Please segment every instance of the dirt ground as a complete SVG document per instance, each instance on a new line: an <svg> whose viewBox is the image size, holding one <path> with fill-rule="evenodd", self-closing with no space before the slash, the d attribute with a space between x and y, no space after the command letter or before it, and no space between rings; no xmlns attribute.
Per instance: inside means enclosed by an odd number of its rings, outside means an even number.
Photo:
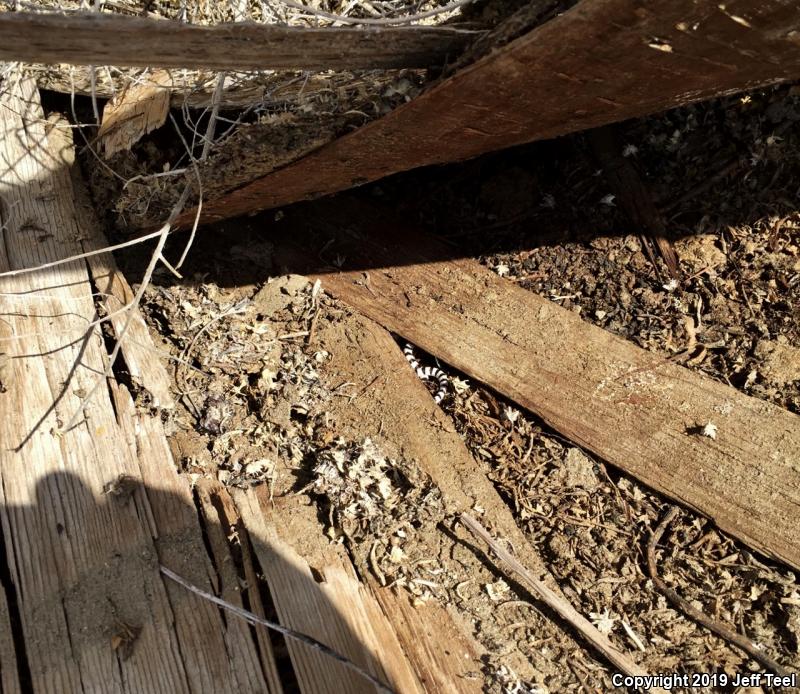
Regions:
<svg viewBox="0 0 800 694"><path fill-rule="evenodd" d="M620 126L627 156L635 159L666 217L682 274L676 279L647 259L639 234L632 234L582 136L529 146L467 163L407 174L373 186L367 191L450 242L459 253L480 258L499 275L576 312L589 321L754 396L800 413L800 183L800 88L782 87L686 108ZM340 401L370 384L342 381L342 374L365 379L367 371L324 348L336 330L357 330L358 317L301 277L281 275L272 240L259 233L259 217L206 230L193 248L182 282L160 270L145 297L144 311L171 364L182 409L171 418L173 450L183 472L193 478L210 477L233 486L267 485L272 495L300 494L319 507L323 532L346 545L359 571L425 601L437 601L462 620L485 651L483 671L474 673L488 692L607 691L613 689L606 664L488 565L458 548L446 488L439 488L385 438L379 425L366 437L347 424ZM738 650L674 609L648 578L644 550L669 503L566 441L531 415L442 365L451 380L442 408L573 606L651 673L742 673L760 669ZM693 512L681 511L656 552L661 577L699 610L749 636L790 671L800 671L800 585L794 572L753 553ZM131 280L140 275L141 258L129 254L119 260Z"/></svg>

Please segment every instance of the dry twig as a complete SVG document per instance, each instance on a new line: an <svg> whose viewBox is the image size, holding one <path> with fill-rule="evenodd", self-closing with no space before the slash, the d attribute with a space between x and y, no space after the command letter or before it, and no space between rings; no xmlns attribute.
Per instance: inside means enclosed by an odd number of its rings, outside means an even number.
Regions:
<svg viewBox="0 0 800 694"><path fill-rule="evenodd" d="M569 603L533 576L518 560L490 535L482 525L470 515L463 513L459 517L462 524L478 538L484 541L509 570L540 599L549 607L563 618L612 663L619 671L632 676L646 677L647 673L643 670L625 654L614 646L607 637L596 628ZM665 692L661 687L652 687L649 692Z"/></svg>
<svg viewBox="0 0 800 694"><path fill-rule="evenodd" d="M679 510L678 506L671 506L667 513L653 532L647 547L647 560L650 577L657 588L681 611L686 615L722 638L743 650L766 669L778 675L788 675L789 672L763 652L753 641L721 623L709 617L693 606L665 583L658 574L655 553L655 548L667 528L677 515Z"/></svg>
<svg viewBox="0 0 800 694"><path fill-rule="evenodd" d="M343 665L366 679L384 694L393 694L393 691L374 676L352 661L312 637L258 616L250 612L221 599L195 586L180 576L164 566L160 566L161 573L190 591L245 620L251 624L264 626L292 639L296 640L325 655L332 658Z"/></svg>

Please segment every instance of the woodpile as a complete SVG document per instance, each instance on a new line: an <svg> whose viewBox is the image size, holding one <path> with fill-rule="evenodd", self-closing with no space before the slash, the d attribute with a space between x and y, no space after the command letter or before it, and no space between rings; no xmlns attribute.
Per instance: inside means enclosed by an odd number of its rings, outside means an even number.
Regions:
<svg viewBox="0 0 800 694"><path fill-rule="evenodd" d="M800 638L800 600L793 571L800 570L800 419L790 406L745 392L745 387L690 368L703 313L699 298L689 346L672 354L646 349L519 285L396 210L380 189L325 197L430 165L444 165L581 131L615 200L665 292L712 271L710 263L686 279L686 264L670 236L671 208L658 200L615 123L800 78L800 8L785 0L715 3L660 0L651 7L627 0L509 3L321 3L233 3L216 9L140 7L123 0L95 12L44 3L0 14L0 105L0 691L463 692L586 691L625 675L657 692L672 688L653 668L692 669L653 651L671 639L635 620L643 585L655 595L647 620L664 613L713 641L693 663L728 648L714 683L727 685L735 668L791 678L800 661L784 644ZM736 549L707 563L758 574L731 612L717 594L714 613L672 588L677 577L664 568L667 529L681 521L675 537ZM533 541L531 523L558 515L532 498L544 471L565 476L565 494L589 505L565 519L570 540ZM779 385L800 381L791 335L760 328L764 380ZM589 586L558 562L578 560L610 534L632 551ZM602 583L629 591L619 617L578 603ZM792 304L799 265L773 258L768 282ZM771 255L798 250L780 235L795 224L793 212L782 217L768 239ZM398 340L424 351L425 368L410 369ZM505 456L529 486L509 486L508 470L490 464ZM228 240L221 223L243 224L245 241L221 248ZM763 632L752 633L743 615L772 600L756 622ZM613 491L613 512L591 494L603 484ZM131 286L116 264L123 260L143 276ZM442 373L435 401L423 380ZM264 212L255 228L232 219ZM779 642L774 604L786 610Z"/></svg>

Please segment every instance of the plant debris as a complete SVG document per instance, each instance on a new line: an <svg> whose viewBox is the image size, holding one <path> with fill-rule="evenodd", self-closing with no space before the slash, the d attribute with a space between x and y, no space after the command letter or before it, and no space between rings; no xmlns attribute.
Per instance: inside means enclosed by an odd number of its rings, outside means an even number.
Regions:
<svg viewBox="0 0 800 694"><path fill-rule="evenodd" d="M797 146L798 94L784 87L682 109L628 126L625 155L638 158L669 217L683 277L673 281L653 267L616 207L600 203L606 192L578 137L540 146L561 148L559 157L539 158L512 152L433 172L407 174L372 188L405 212L440 230L461 253L479 255L507 281L539 293L639 345L795 412L800 411L800 383L797 378L799 270L797 233L800 217L787 193L800 170ZM180 285L163 273L146 295L145 311L172 359L182 410L171 419L175 456L188 476L207 476L237 488L264 484L272 495L299 494L318 509L322 532L347 549L361 578L410 594L417 610L435 602L457 617L486 651L484 672L476 673L488 693L611 690L608 669L537 608L526 593L453 536L457 531L447 497L378 427L366 437L349 436L335 416L337 402L356 402L371 385L369 378L345 380L330 366L337 358L318 337L334 325L357 334L348 309L300 277L277 275L271 245L260 236L257 217L200 237L190 264L195 274ZM664 499L551 431L535 417L458 374L451 374L451 393L442 406L482 470L494 483L569 602L648 672L758 672L759 664L673 607L648 576L644 548L668 506ZM757 555L693 512L681 510L654 550L661 579L698 610L746 635L789 670L800 668L800 584L795 572ZM697 421L695 435L723 437L726 432L713 421ZM729 171L698 196L692 191L709 181L709 170Z"/></svg>

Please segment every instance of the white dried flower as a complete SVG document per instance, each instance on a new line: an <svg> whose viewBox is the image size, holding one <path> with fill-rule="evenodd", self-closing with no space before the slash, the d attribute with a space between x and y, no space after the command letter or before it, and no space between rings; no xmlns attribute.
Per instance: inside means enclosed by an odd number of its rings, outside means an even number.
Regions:
<svg viewBox="0 0 800 694"><path fill-rule="evenodd" d="M714 423L708 421L703 427L701 433L702 435L711 439L715 440L717 436L718 428Z"/></svg>
<svg viewBox="0 0 800 694"><path fill-rule="evenodd" d="M451 383L456 393L460 395L463 394L469 390L470 386L469 382L465 379L462 379L456 376L451 378Z"/></svg>
<svg viewBox="0 0 800 694"><path fill-rule="evenodd" d="M635 145L631 144L627 144L623 147L622 154L623 157L628 157L636 155L638 153L638 149Z"/></svg>
<svg viewBox="0 0 800 694"><path fill-rule="evenodd" d="M666 283L662 285L665 290L669 292L673 291L678 288L678 283L677 279L673 278Z"/></svg>
<svg viewBox="0 0 800 694"><path fill-rule="evenodd" d="M506 597L510 591L508 584L501 578L494 583L489 583L485 584L485 589L490 599L494 602L498 602L506 598Z"/></svg>
<svg viewBox="0 0 800 694"><path fill-rule="evenodd" d="M608 194L601 198L600 203L604 205L611 206L615 206L614 200L616 196L613 194Z"/></svg>
<svg viewBox="0 0 800 694"><path fill-rule="evenodd" d="M612 617L610 612L607 608L603 613L590 613L590 619L592 623L599 632L603 634L610 634L613 628L617 618Z"/></svg>

